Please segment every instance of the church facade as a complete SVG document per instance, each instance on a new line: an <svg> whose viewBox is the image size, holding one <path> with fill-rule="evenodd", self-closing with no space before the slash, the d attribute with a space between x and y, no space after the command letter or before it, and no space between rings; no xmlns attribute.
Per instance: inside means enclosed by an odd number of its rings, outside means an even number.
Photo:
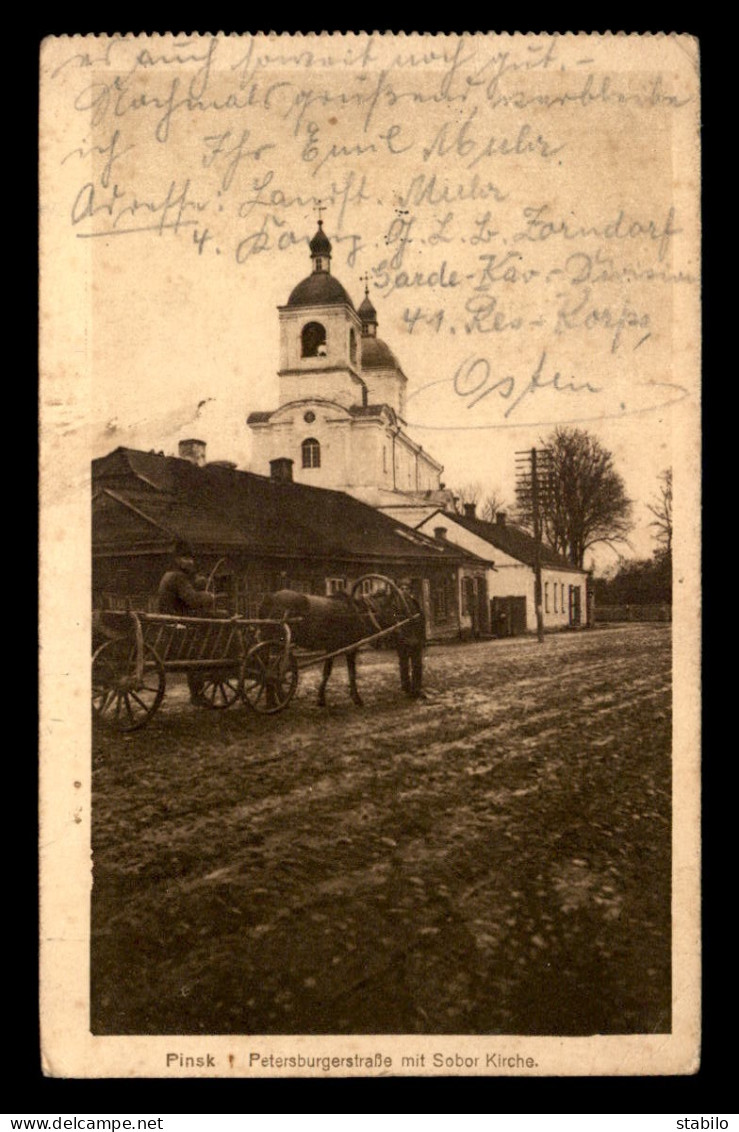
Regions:
<svg viewBox="0 0 739 1132"><path fill-rule="evenodd" d="M292 461L292 477L297 482L344 491L377 508L391 507L399 503L448 505L452 496L441 485L442 466L408 435L404 418L407 378L389 346L378 335L378 317L367 290L358 310L339 280L331 274L331 244L319 219L317 232L310 243L312 272L293 289L286 304L278 309L280 337L279 404L273 412L252 412L246 420L253 437L252 471L268 475L274 460Z"/></svg>

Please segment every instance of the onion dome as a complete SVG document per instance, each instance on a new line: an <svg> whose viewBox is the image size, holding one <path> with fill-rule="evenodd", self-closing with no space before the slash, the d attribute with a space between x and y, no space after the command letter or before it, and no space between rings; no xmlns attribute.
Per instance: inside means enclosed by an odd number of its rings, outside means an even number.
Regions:
<svg viewBox="0 0 739 1132"><path fill-rule="evenodd" d="M362 331L363 335L375 335L378 322L376 311L369 297L369 292L367 287L365 287L365 297L360 305L358 312L360 318L362 322Z"/></svg>
<svg viewBox="0 0 739 1132"><path fill-rule="evenodd" d="M389 368L400 370L400 365L387 344L382 340L376 337L364 337L362 341L362 369Z"/></svg>
<svg viewBox="0 0 739 1132"><path fill-rule="evenodd" d="M320 218L318 221L318 229L309 244L311 257L315 259L317 257L331 257L332 247L331 243L323 230L323 222Z"/></svg>
<svg viewBox="0 0 739 1132"><path fill-rule="evenodd" d="M323 230L323 222L319 218L317 232L309 243L311 257L313 262L313 272L293 289L287 303L287 307L348 305L351 310L355 309L351 299L340 282L330 275L330 264L332 245Z"/></svg>
<svg viewBox="0 0 739 1132"><path fill-rule="evenodd" d="M287 304L288 308L315 306L324 306L347 305L354 311L353 302L344 288L338 280L326 271L314 272L299 283L290 294Z"/></svg>

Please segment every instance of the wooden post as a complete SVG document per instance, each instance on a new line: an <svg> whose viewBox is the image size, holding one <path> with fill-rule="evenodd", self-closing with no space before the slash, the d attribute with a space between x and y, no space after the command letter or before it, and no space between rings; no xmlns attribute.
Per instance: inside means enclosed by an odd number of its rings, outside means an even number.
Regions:
<svg viewBox="0 0 739 1132"><path fill-rule="evenodd" d="M532 510L535 544L535 602L537 626L537 636L540 643L544 641L543 606L541 568L541 523L539 509L538 475L537 460L537 451L534 446L531 450Z"/></svg>

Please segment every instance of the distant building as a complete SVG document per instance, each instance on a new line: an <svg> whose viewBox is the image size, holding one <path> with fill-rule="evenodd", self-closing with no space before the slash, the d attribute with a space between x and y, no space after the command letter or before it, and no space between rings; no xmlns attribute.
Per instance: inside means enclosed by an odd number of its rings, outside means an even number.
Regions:
<svg viewBox="0 0 739 1132"><path fill-rule="evenodd" d="M494 523L476 518L475 504L466 504L464 516L431 508L422 518L415 514L415 529L430 534L444 524L447 541L471 553L494 559L494 568L490 568L487 575L487 593L490 603L490 628L494 635L509 635L536 630L535 581L535 541L529 533L507 521L505 513L499 512ZM546 546L541 546L542 599L544 627L549 630L585 626L588 620L587 599L588 572L576 567ZM399 512L395 515L402 521L408 521L409 512ZM468 604L463 591L460 596L462 611Z"/></svg>
<svg viewBox="0 0 739 1132"><path fill-rule="evenodd" d="M284 587L321 595L350 589L363 574L380 573L395 579L410 577L424 609L429 639L456 638L470 628L470 618L461 611L459 577L468 578L483 593L489 560L441 538L415 531L347 494L293 482L291 458L273 459L269 478L238 470L227 462L207 463L205 443L193 439L180 442L180 458L120 448L92 463L93 512L92 528L94 604L99 608L151 608L159 581L179 540L188 542L195 551L199 569L206 574L214 571L214 588L227 594L231 609L254 618L264 595Z"/></svg>
<svg viewBox="0 0 739 1132"><path fill-rule="evenodd" d="M391 348L377 335L378 317L367 290L358 311L340 281L331 274L331 245L319 219L318 230L309 245L313 271L294 288L285 305L279 308L280 351L279 406L272 412L253 412L246 418L253 435L252 468L266 475L274 458L292 458L296 482L342 490L376 507L414 501L448 507L452 497L440 481L444 467L407 434L405 420L407 378Z"/></svg>

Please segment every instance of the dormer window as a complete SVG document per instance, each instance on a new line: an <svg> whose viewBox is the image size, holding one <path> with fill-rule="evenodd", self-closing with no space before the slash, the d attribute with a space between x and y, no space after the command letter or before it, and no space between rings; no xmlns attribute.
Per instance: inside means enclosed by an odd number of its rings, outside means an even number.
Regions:
<svg viewBox="0 0 739 1132"><path fill-rule="evenodd" d="M318 440L314 438L308 438L303 441L301 446L302 460L302 468L317 468L321 466L321 457L320 444Z"/></svg>
<svg viewBox="0 0 739 1132"><path fill-rule="evenodd" d="M325 356L327 352L326 343L326 332L325 328L322 324L315 322L309 322L303 328L301 334L301 357L306 358Z"/></svg>

